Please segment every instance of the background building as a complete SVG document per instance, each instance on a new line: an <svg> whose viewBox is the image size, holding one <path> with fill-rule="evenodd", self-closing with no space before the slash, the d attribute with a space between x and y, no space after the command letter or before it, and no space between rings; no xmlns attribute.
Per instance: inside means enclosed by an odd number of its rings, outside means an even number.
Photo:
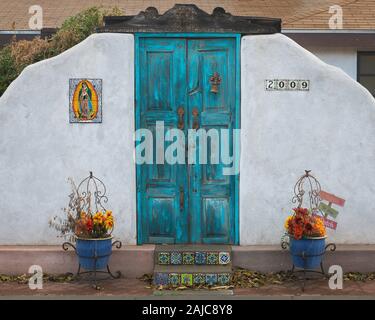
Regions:
<svg viewBox="0 0 375 320"><path fill-rule="evenodd" d="M282 32L329 64L339 67L345 71L349 76L363 84L375 96L375 1L371 0L310 0L247 0L225 1L221 0L189 1L181 0L176 3L195 3L202 9L210 13L215 7L220 6L233 15L282 18ZM36 36L44 36L50 34L50 29L58 28L65 19L91 6L102 6L106 8L118 7L127 15L134 15L150 6L155 6L161 14L174 5L177 1L113 0L88 0L78 1L72 0L56 1L41 0L37 1L23 0L16 1L10 0L0 0L0 46L11 40L14 35L18 39L30 39ZM43 8L43 26L48 29L42 32L37 30L30 30L28 24L30 18L29 7L37 4ZM334 6L340 6L343 14L342 29L330 29L329 22L334 20L339 8Z"/></svg>

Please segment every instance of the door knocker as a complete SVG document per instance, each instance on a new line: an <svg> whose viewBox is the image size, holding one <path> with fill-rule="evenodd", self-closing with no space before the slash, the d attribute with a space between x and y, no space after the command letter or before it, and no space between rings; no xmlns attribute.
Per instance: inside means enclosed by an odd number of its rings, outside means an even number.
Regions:
<svg viewBox="0 0 375 320"><path fill-rule="evenodd" d="M183 130L184 128L184 114L185 112L183 107L179 107L177 110L178 118L178 129Z"/></svg>
<svg viewBox="0 0 375 320"><path fill-rule="evenodd" d="M198 118L199 114L198 107L197 109L196 107L192 109L193 121L193 123L192 128L196 130L199 128L199 120Z"/></svg>
<svg viewBox="0 0 375 320"><path fill-rule="evenodd" d="M213 93L217 94L219 91L218 85L219 86L221 82L221 79L218 73L219 72L215 72L213 76L210 77L211 88L210 92Z"/></svg>

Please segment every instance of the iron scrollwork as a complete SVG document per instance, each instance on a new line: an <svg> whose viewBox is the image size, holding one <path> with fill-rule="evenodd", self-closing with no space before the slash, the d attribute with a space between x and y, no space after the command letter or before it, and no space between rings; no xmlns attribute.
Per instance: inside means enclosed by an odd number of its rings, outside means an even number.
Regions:
<svg viewBox="0 0 375 320"><path fill-rule="evenodd" d="M69 250L69 247L73 248L75 252L76 250L76 248L72 243L68 242L64 242L62 245L63 250L65 251Z"/></svg>
<svg viewBox="0 0 375 320"><path fill-rule="evenodd" d="M93 175L93 174L90 170L89 176L82 180L78 185L74 192L70 196L69 208L74 208L78 205L82 211L93 212L106 211L105 205L108 201L106 194L107 189L103 181ZM95 254L84 258L94 259L95 270L81 271L81 265L80 263L76 275L77 279L81 274L93 274L94 278L95 288L98 288L97 283L97 274L102 273L108 274L112 278L117 278L121 277L121 272L117 271L114 275L107 264L106 271L96 269L96 264L98 259L105 256L98 256L95 248ZM78 255L76 246L69 242L64 242L62 245L63 251L68 251L71 247ZM117 240L110 245L119 250L122 246L121 241ZM110 235L113 231L113 227L109 233Z"/></svg>
<svg viewBox="0 0 375 320"><path fill-rule="evenodd" d="M307 183L309 189L308 193L310 212L317 212L319 204L321 200L320 195L321 190L321 186L319 182L315 177L310 174L311 170L305 170L305 174L299 178L294 187L294 195L292 199L292 203L296 203L301 208L305 194L304 184Z"/></svg>
<svg viewBox="0 0 375 320"><path fill-rule="evenodd" d="M106 186L101 180L94 176L90 170L89 176L80 182L77 188L78 195L82 201L82 209L88 211L94 207L96 210L95 212L102 210L102 211L106 211L106 208L103 206L108 202L108 198L106 195Z"/></svg>
<svg viewBox="0 0 375 320"><path fill-rule="evenodd" d="M292 203L297 204L298 207L302 207L304 198L306 196L305 185L307 185L308 191L308 203L311 214L319 214L323 216L323 213L320 211L319 206L321 199L320 194L321 190L321 186L318 180L314 176L310 174L311 170L305 170L305 174L299 178L294 187L294 195L292 199ZM303 282L302 290L304 291L306 279L307 280L311 279L307 277L307 273L317 273L323 275L323 277L327 277L323 264L323 260L321 260L320 265L320 270L312 270L304 268L301 270L295 270L295 265L292 266L291 273L293 275L298 272L303 274L302 278ZM330 243L325 246L323 251L319 253L312 255L307 254L303 251L298 256L304 260L313 257L321 256L323 257L328 251L333 252L336 250L336 244ZM291 247L289 241L290 237L288 234L284 234L281 240L281 245L282 249L287 249Z"/></svg>

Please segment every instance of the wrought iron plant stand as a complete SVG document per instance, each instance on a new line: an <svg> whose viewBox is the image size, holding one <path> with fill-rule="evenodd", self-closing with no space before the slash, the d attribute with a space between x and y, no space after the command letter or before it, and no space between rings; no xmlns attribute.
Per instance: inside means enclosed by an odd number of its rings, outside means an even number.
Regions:
<svg viewBox="0 0 375 320"><path fill-rule="evenodd" d="M332 243L328 243L321 252L309 254L303 251L299 254L293 254L303 260L303 267L299 267L295 266L294 261L290 272L292 276L298 273L303 275L297 279L302 280L302 291L304 291L306 282L308 280L314 280L318 278L310 277L307 274L319 274L323 276L323 278L328 278L328 275L325 271L323 263L323 258L327 252L332 252L336 250L336 244ZM323 216L323 214L318 207L321 200L320 195L321 187L319 181L315 177L310 174L310 170L305 170L305 174L299 178L294 187L294 195L292 199L292 203L298 204L298 208L302 206L303 201L305 194L304 184L306 183L308 187L309 206L312 213ZM320 258L321 260L318 268L311 268L307 267L309 258ZM283 236L281 244L282 250L290 249L289 235L287 234Z"/></svg>
<svg viewBox="0 0 375 320"><path fill-rule="evenodd" d="M90 175L80 182L77 188L78 196L82 199L87 199L83 201L82 208L87 210L94 205L96 212L100 209L105 211L106 210L102 203L107 203L108 199L106 195L106 186L101 180L94 176L90 170ZM64 242L62 245L63 250L66 251L72 247L79 258L88 259L92 263L88 262L94 267L87 270L87 269L82 266L80 260L77 272L75 276L78 278L82 275L85 274L93 275L94 287L97 288L98 274L107 274L110 276L99 280L116 279L121 278L121 272L116 270L115 274L111 272L108 262L106 263L104 268L98 268L97 266L99 261L103 259L108 261L112 251L103 254L99 253L96 246L93 249L93 255L83 256L77 252L77 248L72 242ZM117 240L111 244L111 248L114 247L118 249L122 247L121 241ZM73 195L70 195L71 201L73 201ZM84 272L80 269L86 270Z"/></svg>

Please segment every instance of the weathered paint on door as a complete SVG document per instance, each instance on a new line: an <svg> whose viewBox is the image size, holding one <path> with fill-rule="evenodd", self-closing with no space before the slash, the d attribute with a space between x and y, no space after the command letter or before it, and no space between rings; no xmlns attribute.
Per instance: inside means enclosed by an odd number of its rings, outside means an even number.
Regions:
<svg viewBox="0 0 375 320"><path fill-rule="evenodd" d="M176 37L146 37L138 36L136 41L137 49L136 80L137 84L136 119L137 128L148 128L154 135L154 161L157 157L156 121L164 121L165 131L183 126L186 139L183 143L187 146L188 129L196 128L206 130L238 127L238 62L238 37L190 38ZM238 243L237 202L238 198L236 176L225 176L222 171L224 164L210 164L211 147L208 139L207 164L156 164L144 164L137 167L138 243ZM210 79L216 71L221 80L217 93L211 92L212 86ZM164 142L164 149L173 142ZM233 147L230 143L230 154Z"/></svg>

